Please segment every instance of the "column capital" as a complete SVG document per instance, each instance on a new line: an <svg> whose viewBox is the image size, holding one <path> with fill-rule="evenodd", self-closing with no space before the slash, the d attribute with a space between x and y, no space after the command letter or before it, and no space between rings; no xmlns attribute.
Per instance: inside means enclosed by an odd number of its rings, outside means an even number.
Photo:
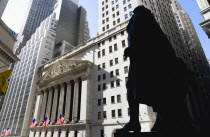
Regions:
<svg viewBox="0 0 210 137"><path fill-rule="evenodd" d="M57 89L58 89L59 85L54 85L54 88Z"/></svg>
<svg viewBox="0 0 210 137"><path fill-rule="evenodd" d="M84 82L85 79L86 81L89 75L87 74L85 74L81 76L81 78Z"/></svg>
<svg viewBox="0 0 210 137"><path fill-rule="evenodd" d="M38 95L43 95L43 90L39 90L38 93Z"/></svg>
<svg viewBox="0 0 210 137"><path fill-rule="evenodd" d="M80 82L79 81L79 78L77 78L79 77L75 78L72 80L76 83Z"/></svg>

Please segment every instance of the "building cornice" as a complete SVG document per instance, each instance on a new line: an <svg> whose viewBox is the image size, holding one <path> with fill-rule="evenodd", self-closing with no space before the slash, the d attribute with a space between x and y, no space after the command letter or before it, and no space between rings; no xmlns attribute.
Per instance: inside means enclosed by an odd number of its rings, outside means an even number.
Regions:
<svg viewBox="0 0 210 137"><path fill-rule="evenodd" d="M0 26L2 26L5 30L11 37L14 41L14 42L17 41L15 37L14 37L10 31L9 27L0 19Z"/></svg>

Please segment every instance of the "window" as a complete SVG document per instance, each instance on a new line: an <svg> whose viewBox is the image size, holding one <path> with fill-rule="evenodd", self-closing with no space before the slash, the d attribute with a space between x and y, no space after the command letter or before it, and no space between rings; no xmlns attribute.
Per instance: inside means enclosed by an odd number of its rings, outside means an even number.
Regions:
<svg viewBox="0 0 210 137"><path fill-rule="evenodd" d="M115 97L113 96L111 96L111 102L112 104L115 103Z"/></svg>
<svg viewBox="0 0 210 137"><path fill-rule="evenodd" d="M98 119L101 119L101 112L98 112Z"/></svg>
<svg viewBox="0 0 210 137"><path fill-rule="evenodd" d="M101 89L101 85L98 85L98 91L102 90Z"/></svg>
<svg viewBox="0 0 210 137"><path fill-rule="evenodd" d="M113 7L112 10L113 11L116 9Z"/></svg>
<svg viewBox="0 0 210 137"><path fill-rule="evenodd" d="M103 0L102 5L104 5L104 1Z"/></svg>
<svg viewBox="0 0 210 137"><path fill-rule="evenodd" d="M103 103L105 106L106 102L106 98L103 98Z"/></svg>
<svg viewBox="0 0 210 137"><path fill-rule="evenodd" d="M121 103L121 95L117 95L117 103Z"/></svg>
<svg viewBox="0 0 210 137"><path fill-rule="evenodd" d="M116 6L116 9L120 8L119 7L118 3Z"/></svg>
<svg viewBox="0 0 210 137"><path fill-rule="evenodd" d="M112 70L110 73L110 77L111 79L114 75Z"/></svg>
<svg viewBox="0 0 210 137"><path fill-rule="evenodd" d="M127 7L124 7L124 12L127 11Z"/></svg>
<svg viewBox="0 0 210 137"><path fill-rule="evenodd" d="M98 58L102 57L101 56L100 51L98 51Z"/></svg>
<svg viewBox="0 0 210 137"><path fill-rule="evenodd" d="M101 81L101 76L99 74L98 79L98 81Z"/></svg>
<svg viewBox="0 0 210 137"><path fill-rule="evenodd" d="M117 51L118 50L117 45L118 44L114 44L114 50Z"/></svg>
<svg viewBox="0 0 210 137"><path fill-rule="evenodd" d="M112 1L112 6L114 3L114 1Z"/></svg>
<svg viewBox="0 0 210 137"><path fill-rule="evenodd" d="M102 65L98 65L98 70L102 69L101 68L100 66Z"/></svg>
<svg viewBox="0 0 210 137"><path fill-rule="evenodd" d="M102 17L105 17L105 14L103 12Z"/></svg>
<svg viewBox="0 0 210 137"><path fill-rule="evenodd" d="M127 59L124 55L123 57L123 60L126 61L127 61Z"/></svg>
<svg viewBox="0 0 210 137"><path fill-rule="evenodd" d="M124 69L124 73L127 74L128 72L128 66L125 66Z"/></svg>
<svg viewBox="0 0 210 137"><path fill-rule="evenodd" d="M106 83L104 83L103 86L103 90L106 90Z"/></svg>
<svg viewBox="0 0 210 137"><path fill-rule="evenodd" d="M109 20L109 18L106 18L106 22L110 21Z"/></svg>
<svg viewBox="0 0 210 137"><path fill-rule="evenodd" d="M123 0L123 4L126 4L126 2L127 1Z"/></svg>
<svg viewBox="0 0 210 137"><path fill-rule="evenodd" d="M111 81L111 88L114 88L114 81Z"/></svg>
<svg viewBox="0 0 210 137"><path fill-rule="evenodd" d="M120 86L120 80L118 80L120 79L116 80L116 86Z"/></svg>
<svg viewBox="0 0 210 137"><path fill-rule="evenodd" d="M108 5L106 5L106 9L108 9Z"/></svg>
<svg viewBox="0 0 210 137"><path fill-rule="evenodd" d="M103 63L102 66L103 69L105 69L105 63Z"/></svg>
<svg viewBox="0 0 210 137"><path fill-rule="evenodd" d="M125 40L122 41L122 46L123 48L126 47ZM124 31L123 30L123 32L124 32ZM121 34L122 34L122 33L121 32ZM124 36L124 33L123 34Z"/></svg>
<svg viewBox="0 0 210 137"><path fill-rule="evenodd" d="M107 79L106 78L106 74L103 74L103 80Z"/></svg>
<svg viewBox="0 0 210 137"><path fill-rule="evenodd" d="M101 99L98 99L98 106L102 105L101 104Z"/></svg>
<svg viewBox="0 0 210 137"><path fill-rule="evenodd" d="M132 16L133 14L133 12L130 12L129 15Z"/></svg>
<svg viewBox="0 0 210 137"><path fill-rule="evenodd" d="M112 53L113 52L112 47L113 46L109 46L109 53Z"/></svg>
<svg viewBox="0 0 210 137"><path fill-rule="evenodd" d="M110 60L110 66L113 66L113 60Z"/></svg>
<svg viewBox="0 0 210 137"><path fill-rule="evenodd" d="M115 118L115 110L112 110L112 118Z"/></svg>
<svg viewBox="0 0 210 137"><path fill-rule="evenodd" d="M125 77L125 81L127 84L128 78L128 77Z"/></svg>
<svg viewBox="0 0 210 137"><path fill-rule="evenodd" d="M122 117L122 110L120 109L118 109L118 117Z"/></svg>
<svg viewBox="0 0 210 137"><path fill-rule="evenodd" d="M109 25L107 25L106 28L109 29Z"/></svg>
<svg viewBox="0 0 210 137"><path fill-rule="evenodd" d="M115 40L117 36L115 35L113 37Z"/></svg>
<svg viewBox="0 0 210 137"><path fill-rule="evenodd" d="M117 11L117 16L119 16L119 11Z"/></svg>
<svg viewBox="0 0 210 137"><path fill-rule="evenodd" d="M105 24L105 20L104 21L103 19L102 24Z"/></svg>
<svg viewBox="0 0 210 137"><path fill-rule="evenodd" d="M115 64L116 64L120 63L118 62L118 58L115 58Z"/></svg>
<svg viewBox="0 0 210 137"><path fill-rule="evenodd" d="M102 11L104 11L104 7L103 6Z"/></svg>
<svg viewBox="0 0 210 137"><path fill-rule="evenodd" d="M108 15L108 11L106 11L106 15Z"/></svg>
<svg viewBox="0 0 210 137"><path fill-rule="evenodd" d="M102 56L105 56L105 49L103 49L102 52Z"/></svg>
<svg viewBox="0 0 210 137"><path fill-rule="evenodd" d="M113 21L113 26L116 25L116 21Z"/></svg>
<svg viewBox="0 0 210 137"><path fill-rule="evenodd" d="M119 76L119 69L118 69L114 72L116 72L116 76Z"/></svg>
<svg viewBox="0 0 210 137"><path fill-rule="evenodd" d="M115 18L115 14L113 14L112 17Z"/></svg>
<svg viewBox="0 0 210 137"><path fill-rule="evenodd" d="M106 111L103 111L103 118L106 119L107 118Z"/></svg>
<svg viewBox="0 0 210 137"><path fill-rule="evenodd" d="M112 37L110 37L109 40L110 43L112 41Z"/></svg>
<svg viewBox="0 0 210 137"><path fill-rule="evenodd" d="M130 10L132 8L131 4L129 4L128 7Z"/></svg>
<svg viewBox="0 0 210 137"><path fill-rule="evenodd" d="M103 27L103 31L105 31L105 27Z"/></svg>
<svg viewBox="0 0 210 137"><path fill-rule="evenodd" d="M118 0L115 0L115 2L118 2Z"/></svg>
<svg viewBox="0 0 210 137"><path fill-rule="evenodd" d="M117 19L117 23L120 23L120 19L121 18Z"/></svg>
<svg viewBox="0 0 210 137"><path fill-rule="evenodd" d="M129 18L128 17L127 13L125 16L125 19Z"/></svg>

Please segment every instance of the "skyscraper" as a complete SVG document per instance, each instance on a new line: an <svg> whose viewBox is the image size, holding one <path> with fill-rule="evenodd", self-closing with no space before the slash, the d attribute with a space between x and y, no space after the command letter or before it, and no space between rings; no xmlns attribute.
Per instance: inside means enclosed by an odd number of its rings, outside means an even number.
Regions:
<svg viewBox="0 0 210 137"><path fill-rule="evenodd" d="M194 88L191 88L191 90L189 96L191 102L190 104L191 112L194 112L192 116L191 117L196 124L193 126L198 127L203 123L201 123L204 118L204 114L205 114L208 107L209 106L205 106L209 103L207 103L205 98L208 96L209 92L210 77L209 68L208 62L206 57L199 39L196 32L193 24L188 14L184 11L176 0L172 0L172 6L175 16L180 32L182 40L187 52L187 57L188 59L186 63L187 63L192 73L194 78L196 79L196 83L194 84Z"/></svg>
<svg viewBox="0 0 210 137"><path fill-rule="evenodd" d="M20 59L21 61L14 66L14 70L8 89L8 93L6 94L2 110L1 109L0 127L2 128L11 127L11 136L27 136L29 132L29 124L31 120L33 111L35 96L37 94L36 89L36 82L39 76L37 73L38 69L53 58L54 47L56 42L65 41L75 44L76 38L80 39L80 41L84 41L83 36L81 39L78 35L84 32L78 31L77 36L76 34L77 30L82 28L80 26L85 26L86 22L77 25L78 20L79 16L86 17L82 14L78 13L79 9L77 3L79 2L76 0L33 0L30 4L29 14L24 25L24 29L20 32L18 40L15 45L14 51Z"/></svg>
<svg viewBox="0 0 210 137"><path fill-rule="evenodd" d="M210 0L197 0L197 2L201 10L201 13L203 17L203 18L206 20L201 23L200 24L200 25L203 29L207 35L209 39L210 37Z"/></svg>

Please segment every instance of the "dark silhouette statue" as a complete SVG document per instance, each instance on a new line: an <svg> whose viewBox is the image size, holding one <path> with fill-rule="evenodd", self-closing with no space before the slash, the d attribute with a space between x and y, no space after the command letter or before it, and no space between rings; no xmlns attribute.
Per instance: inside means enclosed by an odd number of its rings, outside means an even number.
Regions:
<svg viewBox="0 0 210 137"><path fill-rule="evenodd" d="M147 9L143 6L139 6L134 10L134 14L130 20L127 27L128 37L128 46L124 52L124 56L130 58L130 63L128 81L126 85L127 89L128 97L128 102L130 110L130 120L123 128L115 130L118 132L130 132L128 131L140 132L141 128L139 121L139 103L145 104L152 107L157 113L157 119L152 131L158 131L162 133L171 134L178 131L180 137L184 133L191 133L191 126L190 119L188 115L188 111L185 103L188 91L188 83L187 83L190 73L182 59L177 57L173 48L167 37L159 26L150 10Z"/></svg>

